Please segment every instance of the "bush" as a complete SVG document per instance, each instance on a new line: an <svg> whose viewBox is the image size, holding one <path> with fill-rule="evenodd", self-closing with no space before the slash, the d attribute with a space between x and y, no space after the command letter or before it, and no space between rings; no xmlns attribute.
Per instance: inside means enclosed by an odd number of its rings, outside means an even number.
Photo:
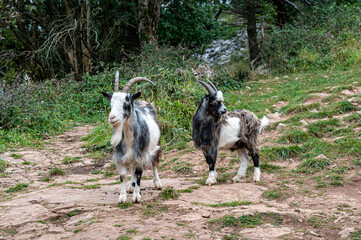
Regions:
<svg viewBox="0 0 361 240"><path fill-rule="evenodd" d="M361 9L360 5L342 5L330 4L332 5L320 7L314 6L311 11L306 13L293 22L284 26L282 29L278 28L274 28L265 41L264 52L269 61L270 67L279 71L297 71L322 68L325 69L341 64L347 66L361 62L360 48L361 46L360 40L361 34L361 20L359 17L361 13Z"/></svg>

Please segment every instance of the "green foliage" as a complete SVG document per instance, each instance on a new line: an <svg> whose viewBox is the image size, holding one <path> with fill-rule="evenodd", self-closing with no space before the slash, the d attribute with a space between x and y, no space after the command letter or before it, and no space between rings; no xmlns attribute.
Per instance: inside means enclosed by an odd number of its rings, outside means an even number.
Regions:
<svg viewBox="0 0 361 240"><path fill-rule="evenodd" d="M285 133L280 139L281 142L286 142L286 141L290 143L296 144L303 143L310 138L310 137L309 133L303 131L297 130L290 130Z"/></svg>
<svg viewBox="0 0 361 240"><path fill-rule="evenodd" d="M61 161L65 164L70 164L78 162L82 162L81 158L83 157L72 157L72 158L68 156L65 156L63 160Z"/></svg>
<svg viewBox="0 0 361 240"><path fill-rule="evenodd" d="M321 68L326 69L333 66L338 65L350 66L361 62L361 55L359 50L361 46L360 39L361 20L359 17L361 13L360 5L352 5L348 4L342 5L331 4L320 7L316 6L312 8L293 22L285 25L283 28L273 28L273 31L266 37L264 50L270 64L271 68L283 71L291 70L296 71Z"/></svg>
<svg viewBox="0 0 361 240"><path fill-rule="evenodd" d="M165 1L166 7L161 8L161 15L158 28L159 42L162 44L169 44L175 46L181 45L191 47L198 47L198 48L204 44L208 44L221 32L221 24L215 20L214 15L217 10L213 4L207 1L182 1L176 0L174 1Z"/></svg>
<svg viewBox="0 0 361 240"><path fill-rule="evenodd" d="M208 204L196 202L192 202L192 204L197 205L199 205L211 207L234 207L247 205L251 205L253 203L249 201L233 201L231 202L226 202L214 204Z"/></svg>
<svg viewBox="0 0 361 240"><path fill-rule="evenodd" d="M307 126L308 130L309 133L317 137L322 137L327 133L332 132L336 129L333 127L338 126L340 126L340 122L338 119L334 118L332 118L332 119L314 122L315 123L311 123Z"/></svg>

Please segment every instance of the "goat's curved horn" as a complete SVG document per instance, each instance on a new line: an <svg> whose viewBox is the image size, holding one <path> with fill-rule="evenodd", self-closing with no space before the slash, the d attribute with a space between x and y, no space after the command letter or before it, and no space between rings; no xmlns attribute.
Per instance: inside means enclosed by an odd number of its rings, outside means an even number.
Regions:
<svg viewBox="0 0 361 240"><path fill-rule="evenodd" d="M125 85L122 90L122 92L127 93L128 93L131 87L137 82L141 81L145 81L150 83L154 85L155 85L152 81L144 77L136 77L128 81Z"/></svg>
<svg viewBox="0 0 361 240"><path fill-rule="evenodd" d="M199 80L197 81L202 84L207 90L210 95L212 95L216 93L216 89L215 91L209 84Z"/></svg>
<svg viewBox="0 0 361 240"><path fill-rule="evenodd" d="M215 86L210 80L206 79L207 81L211 86L214 90L215 91L217 92L217 88Z"/></svg>
<svg viewBox="0 0 361 240"><path fill-rule="evenodd" d="M116 71L115 82L114 91L117 92L119 91L119 71Z"/></svg>

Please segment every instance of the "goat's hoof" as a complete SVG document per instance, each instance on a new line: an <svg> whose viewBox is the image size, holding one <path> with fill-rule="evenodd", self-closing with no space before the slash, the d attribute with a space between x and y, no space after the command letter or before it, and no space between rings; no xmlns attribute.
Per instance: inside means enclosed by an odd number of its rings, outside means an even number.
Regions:
<svg viewBox="0 0 361 240"><path fill-rule="evenodd" d="M141 197L140 193L136 193L134 192L132 197L132 201L136 203L139 203L141 201Z"/></svg>
<svg viewBox="0 0 361 240"><path fill-rule="evenodd" d="M257 182L258 181L260 181L261 172L259 167L256 167L254 171L254 173L253 180Z"/></svg>
<svg viewBox="0 0 361 240"><path fill-rule="evenodd" d="M134 192L134 188L131 183L128 187L127 192L129 193L133 193Z"/></svg>
<svg viewBox="0 0 361 240"><path fill-rule="evenodd" d="M232 180L234 182L241 182L242 181L240 176L236 175Z"/></svg>
<svg viewBox="0 0 361 240"><path fill-rule="evenodd" d="M258 182L260 181L260 177L258 176L254 176L253 179L253 181Z"/></svg>
<svg viewBox="0 0 361 240"><path fill-rule="evenodd" d="M210 186L217 183L217 181L215 177L208 177L206 181L206 185Z"/></svg>
<svg viewBox="0 0 361 240"><path fill-rule="evenodd" d="M125 203L127 200L126 194L120 194L118 201L118 203Z"/></svg>
<svg viewBox="0 0 361 240"><path fill-rule="evenodd" d="M159 182L161 181L154 181L154 186L156 190L162 190L162 188L163 188L161 183Z"/></svg>

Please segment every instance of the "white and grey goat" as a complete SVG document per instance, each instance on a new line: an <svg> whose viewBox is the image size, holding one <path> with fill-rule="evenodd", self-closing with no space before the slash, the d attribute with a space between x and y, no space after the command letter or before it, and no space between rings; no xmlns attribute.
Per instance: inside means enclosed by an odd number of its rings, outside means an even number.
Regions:
<svg viewBox="0 0 361 240"><path fill-rule="evenodd" d="M261 121L251 112L244 109L227 112L227 110L223 103L223 93L217 90L213 83L208 80L208 83L198 80L207 90L209 94L204 97L199 105L197 110L193 118L193 138L196 148L201 149L209 166L209 175L206 184L211 185L216 183L216 171L215 167L218 150L229 150L234 151L236 150L241 160L241 165L236 176L232 180L239 183L241 177L245 176L249 160L249 155L252 157L254 165L254 180L259 182L261 173L259 165L259 159L257 141L257 137L261 132L262 128L268 125L268 119L264 116Z"/></svg>
<svg viewBox="0 0 361 240"><path fill-rule="evenodd" d="M143 101L134 101L141 96L140 92L133 94L128 92L132 85L140 81L146 81L155 85L152 81L143 77L137 77L130 80L126 83L121 92L119 92L119 74L117 71L115 82L115 90L112 95L102 92L103 95L110 100L111 110L109 117L110 124L113 125L113 134L111 139L111 143L115 150L113 160L120 175L121 186L119 199L118 202L122 203L127 201L126 190L127 167L130 167L132 176L128 191L133 192L132 201L137 202L141 201L140 187L140 183L143 170L150 163L152 166L155 189L162 189L157 169L161 148L159 144L160 136L160 130L157 121L155 108L150 103Z"/></svg>

